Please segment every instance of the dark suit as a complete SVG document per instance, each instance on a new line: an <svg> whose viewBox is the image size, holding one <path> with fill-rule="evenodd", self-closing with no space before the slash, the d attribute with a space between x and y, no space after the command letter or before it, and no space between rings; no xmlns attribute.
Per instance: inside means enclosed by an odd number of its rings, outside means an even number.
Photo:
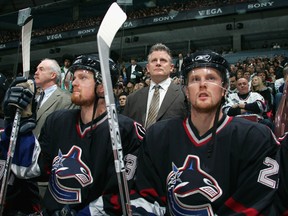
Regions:
<svg viewBox="0 0 288 216"><path fill-rule="evenodd" d="M144 74L143 74L143 70L141 66L140 65L136 65L135 70L135 72L142 72L140 73L142 73L140 76L140 74L137 76L136 77L134 80L131 81L134 81L136 83L140 82L140 81ZM134 71L132 71L132 65L131 65L129 66L128 66L126 70L127 82L129 82L131 78L131 73L133 73Z"/></svg>
<svg viewBox="0 0 288 216"><path fill-rule="evenodd" d="M158 121L174 117L179 117L184 118L187 114L187 107L186 98L182 89L182 87L171 82L170 86L169 86L165 96L158 112L157 116L156 121ZM145 124L147 104L149 89L149 87L145 87L131 94L127 97L125 106L123 114L133 119L144 126Z"/></svg>

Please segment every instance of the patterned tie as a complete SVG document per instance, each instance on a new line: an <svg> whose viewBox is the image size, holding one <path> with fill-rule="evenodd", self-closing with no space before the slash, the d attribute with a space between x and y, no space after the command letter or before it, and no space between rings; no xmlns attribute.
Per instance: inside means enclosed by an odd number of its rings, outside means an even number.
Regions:
<svg viewBox="0 0 288 216"><path fill-rule="evenodd" d="M39 96L39 100L37 104L37 111L39 109L43 100L45 93L44 91L41 91Z"/></svg>
<svg viewBox="0 0 288 216"><path fill-rule="evenodd" d="M154 88L155 89L154 92L149 109L148 116L146 121L146 125L145 127L146 129L152 125L152 124L156 122L156 118L158 113L159 107L159 100L160 96L159 93L159 89L162 87L159 85L155 85Z"/></svg>

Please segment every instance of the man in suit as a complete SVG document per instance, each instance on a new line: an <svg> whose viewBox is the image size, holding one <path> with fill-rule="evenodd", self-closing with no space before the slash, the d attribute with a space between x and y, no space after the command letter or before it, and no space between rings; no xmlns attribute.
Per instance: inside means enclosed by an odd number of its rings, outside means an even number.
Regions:
<svg viewBox="0 0 288 216"><path fill-rule="evenodd" d="M37 123L36 127L33 131L36 137L40 136L41 129L48 115L57 110L62 109L67 109L76 107L71 103L71 96L69 92L61 90L61 89L57 84L60 79L61 70L59 65L55 59L49 59L45 58L47 59L42 60L38 66L34 76L35 81L36 85L41 90L39 91L44 92L44 97L40 102L38 98L38 103L37 120L36 118Z"/></svg>
<svg viewBox="0 0 288 216"><path fill-rule="evenodd" d="M34 77L37 88L40 88L40 94L38 98L37 97L38 103L37 107L38 107L36 119L36 126L33 132L36 138L40 136L41 129L45 122L47 117L52 113L57 110L64 109L71 109L76 107L71 101L71 93L65 90L63 90L57 85L61 78L61 69L57 61L53 59L43 59L37 67ZM43 197L47 187L47 182L39 182L38 185L39 185L40 195ZM44 92L44 95L41 99L41 96ZM65 122L62 123L65 124Z"/></svg>
<svg viewBox="0 0 288 216"><path fill-rule="evenodd" d="M130 62L131 64L127 67L126 72L127 80L127 84L130 81L134 81L132 82L136 83L140 82L141 78L144 76L142 67L140 66L142 65L137 64L137 60L135 58L131 58Z"/></svg>
<svg viewBox="0 0 288 216"><path fill-rule="evenodd" d="M125 106L123 114L130 117L141 124L147 128L151 125L147 121L149 114L150 105L152 102L153 95L155 91L155 86L158 86L160 95L159 98L159 102L157 106L158 111L154 122L174 117L179 117L184 118L187 113L187 107L186 98L181 85L177 85L171 82L170 74L173 70L174 66L170 49L164 44L159 43L152 46L148 55L148 61L146 66L147 70L151 77L151 81L150 86L141 89L132 94L128 95Z"/></svg>

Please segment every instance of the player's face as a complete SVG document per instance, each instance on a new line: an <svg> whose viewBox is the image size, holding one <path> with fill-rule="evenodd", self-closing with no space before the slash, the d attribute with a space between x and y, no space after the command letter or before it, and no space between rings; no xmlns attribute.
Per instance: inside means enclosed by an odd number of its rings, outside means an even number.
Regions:
<svg viewBox="0 0 288 216"><path fill-rule="evenodd" d="M207 113L216 110L223 97L225 93L225 89L222 86L222 79L216 70L212 68L197 68L190 71L188 76L186 93L189 101L190 101L192 110L203 113Z"/></svg>
<svg viewBox="0 0 288 216"><path fill-rule="evenodd" d="M148 58L148 62L146 66L147 70L150 74L151 78L154 82L159 83L169 77L171 72L173 71L174 65L172 62L172 60L168 53L164 51L155 51L151 53Z"/></svg>
<svg viewBox="0 0 288 216"><path fill-rule="evenodd" d="M95 96L95 86L94 73L90 71L79 69L74 72L73 83L72 81L73 89L71 99L73 103L79 106L89 106L94 104Z"/></svg>

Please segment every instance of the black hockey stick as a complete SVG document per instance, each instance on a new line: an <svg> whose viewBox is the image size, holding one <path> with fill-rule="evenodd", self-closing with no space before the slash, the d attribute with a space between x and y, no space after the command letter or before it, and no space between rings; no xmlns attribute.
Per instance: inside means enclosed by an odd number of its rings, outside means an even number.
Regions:
<svg viewBox="0 0 288 216"><path fill-rule="evenodd" d="M12 127L11 135L7 155L7 157L4 169L0 194L0 202L1 206L0 212L0 216L2 216L4 208L5 201L7 190L9 178L10 175L12 162L14 155L16 144L19 129L22 110L19 108L17 108ZM22 29L21 39L22 45L22 50L23 72L23 76L27 77L28 79L30 68L30 50L31 36L33 20L31 16L28 16L23 24ZM29 84L28 82L26 83L28 88L31 83Z"/></svg>
<svg viewBox="0 0 288 216"><path fill-rule="evenodd" d="M127 18L126 14L122 10L117 3L113 3L108 10L101 24L98 32L97 37L98 50L100 59L101 71L103 80L105 96L105 100L108 113L108 117L110 132L115 165L115 168L117 175L119 189L123 214L124 215L132 215L131 207L130 206L129 189L128 189L124 162L123 157L122 147L117 114L114 98L109 66L109 54L111 45L114 38L117 32L124 23Z"/></svg>

